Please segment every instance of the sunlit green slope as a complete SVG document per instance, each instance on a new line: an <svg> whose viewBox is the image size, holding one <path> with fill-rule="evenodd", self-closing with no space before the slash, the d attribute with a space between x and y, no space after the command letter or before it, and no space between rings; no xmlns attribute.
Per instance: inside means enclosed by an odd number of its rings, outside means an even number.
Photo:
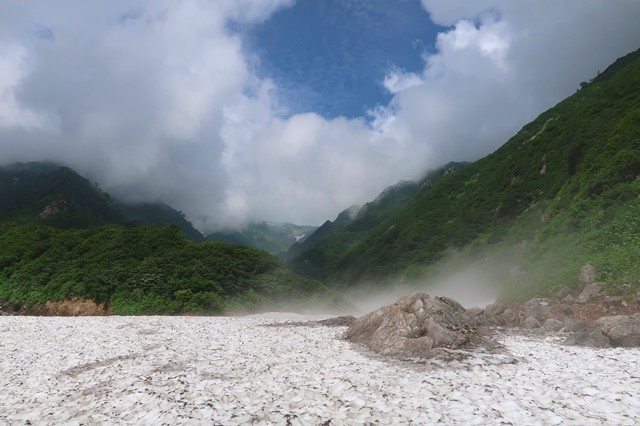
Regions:
<svg viewBox="0 0 640 426"><path fill-rule="evenodd" d="M640 282L640 154L640 52L636 51L620 59L592 81L581 85L581 89L525 126L501 148L463 170L444 178L427 191L421 192L399 212L378 225L368 238L355 244L338 264L325 271L329 281L337 287L352 286L363 282L387 285L403 280L419 280L429 275L436 264L449 259L452 252L460 264L474 256L504 256L519 273L504 278L507 288L504 294L518 297L543 292L558 284L575 284L579 266L590 261L597 269L599 277L612 292L636 291Z"/></svg>

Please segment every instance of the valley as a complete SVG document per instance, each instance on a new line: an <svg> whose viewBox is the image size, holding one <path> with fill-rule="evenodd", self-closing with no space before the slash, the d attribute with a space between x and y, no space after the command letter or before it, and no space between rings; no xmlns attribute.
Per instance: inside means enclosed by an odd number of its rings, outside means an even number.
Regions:
<svg viewBox="0 0 640 426"><path fill-rule="evenodd" d="M293 426L384 425L638 425L640 417L640 1L434 0L317 0L0 2L0 426L29 425L272 425Z"/></svg>
<svg viewBox="0 0 640 426"><path fill-rule="evenodd" d="M640 289L640 270L636 261L640 254L640 186L640 50L618 60L575 93L543 113L490 155L472 163L451 163L425 174L421 181L393 184L368 204L346 208L337 218L318 227L262 222L237 230L221 230L205 236L193 227L184 214L163 203L129 204L118 201L70 168L50 163L21 163L5 166L0 171L0 301L26 313L43 303L78 298L106 304L108 312L117 314L188 313L218 313L304 305L304 299L323 300L322 305L334 310L350 306L343 296L361 293L427 291L443 287L476 289L488 295L476 304L493 300L521 302L535 296L551 297L561 285L578 292L581 284L576 278L584 264L593 265L595 280L609 296L633 297Z"/></svg>

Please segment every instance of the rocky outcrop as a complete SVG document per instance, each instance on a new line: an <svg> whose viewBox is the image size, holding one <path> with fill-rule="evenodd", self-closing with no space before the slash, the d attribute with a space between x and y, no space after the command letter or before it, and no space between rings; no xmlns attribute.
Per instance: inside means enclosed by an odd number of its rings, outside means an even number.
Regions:
<svg viewBox="0 0 640 426"><path fill-rule="evenodd" d="M55 215L66 209L67 205L67 201L65 200L63 196L60 196L47 205L39 215L40 218L45 219L53 215Z"/></svg>
<svg viewBox="0 0 640 426"><path fill-rule="evenodd" d="M356 319L347 330L345 337L350 341L364 345L381 354L395 356L428 358L433 356L437 348L453 349L467 349L475 347L482 339L476 328L476 324L472 317L459 303L445 297L432 297L423 293L416 293L404 297L391 304Z"/></svg>
<svg viewBox="0 0 640 426"><path fill-rule="evenodd" d="M606 295L601 289L600 284L591 282L576 290L574 294L569 294L569 287L562 287L555 292L555 299L534 298L524 303L493 303L483 309L477 308L470 310L477 324L488 327L518 327L529 331L526 332L540 335L548 333L564 333L567 337L564 343L572 345L599 347L640 347L640 291L636 298ZM586 265L581 272L582 281L588 281L595 278L595 272L590 265Z"/></svg>

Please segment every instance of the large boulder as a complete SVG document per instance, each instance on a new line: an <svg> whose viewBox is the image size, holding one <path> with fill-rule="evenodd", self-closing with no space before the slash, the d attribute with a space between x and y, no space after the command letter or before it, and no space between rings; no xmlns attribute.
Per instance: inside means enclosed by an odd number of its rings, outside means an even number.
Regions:
<svg viewBox="0 0 640 426"><path fill-rule="evenodd" d="M589 324L585 321L577 318L571 317L567 317L563 320L564 330L567 332L575 332L580 330L588 326Z"/></svg>
<svg viewBox="0 0 640 426"><path fill-rule="evenodd" d="M603 334L600 326L596 324L592 324L584 327L572 334L565 340L565 344L572 345L593 347L602 348L606 348L611 346L610 343L609 338Z"/></svg>
<svg viewBox="0 0 640 426"><path fill-rule="evenodd" d="M432 297L423 293L416 293L404 297L391 304L356 319L347 330L345 337L350 341L364 345L381 354L405 357L416 357L425 358L432 357L437 348L456 349L465 349L472 348L482 340L472 316L458 303L446 297Z"/></svg>
<svg viewBox="0 0 640 426"><path fill-rule="evenodd" d="M578 302L583 303L587 302L592 299L600 295L601 291L601 286L596 283L591 283L586 285L583 289L578 297Z"/></svg>
<svg viewBox="0 0 640 426"><path fill-rule="evenodd" d="M537 322L542 323L551 316L551 310L548 301L541 299L537 298L533 298L528 301L523 305L522 309L523 313L521 321L521 326L528 328L533 328L524 324L525 322L530 318L534 318ZM537 327L541 326L538 323Z"/></svg>
<svg viewBox="0 0 640 426"><path fill-rule="evenodd" d="M640 314L635 314L630 316L624 315L608 316L600 318L589 325L577 331L567 339L565 343L569 344L585 346L606 347L640 347Z"/></svg>
<svg viewBox="0 0 640 426"><path fill-rule="evenodd" d="M584 286L589 284L594 283L597 275L596 270L589 262L581 267L578 277L578 281Z"/></svg>
<svg viewBox="0 0 640 426"><path fill-rule="evenodd" d="M539 321L535 318L531 316L528 317L522 321L522 326L527 329L536 329L541 327L541 325Z"/></svg>
<svg viewBox="0 0 640 426"><path fill-rule="evenodd" d="M510 307L503 312L501 316L504 321L505 325L510 326L515 326L518 322L519 320L518 313L513 310Z"/></svg>
<svg viewBox="0 0 640 426"><path fill-rule="evenodd" d="M506 306L500 303L494 303L487 305L484 309L484 313L488 316L494 317L501 314L505 311L506 307Z"/></svg>
<svg viewBox="0 0 640 426"><path fill-rule="evenodd" d="M563 329L564 328L564 324L560 321L553 318L548 318L543 324L544 329L551 332L557 332Z"/></svg>
<svg viewBox="0 0 640 426"><path fill-rule="evenodd" d="M594 322L596 325L600 326L602 333L609 338L611 345L615 347L640 347L640 314L636 314L631 316L621 315L603 317Z"/></svg>

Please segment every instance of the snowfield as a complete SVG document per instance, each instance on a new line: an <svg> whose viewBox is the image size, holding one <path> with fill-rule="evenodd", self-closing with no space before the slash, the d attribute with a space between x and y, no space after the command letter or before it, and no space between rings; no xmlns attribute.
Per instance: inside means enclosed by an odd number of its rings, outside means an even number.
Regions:
<svg viewBox="0 0 640 426"><path fill-rule="evenodd" d="M262 325L305 317L269 314L249 317L0 317L0 424L222 424L332 424L510 424L632 425L640 423L640 351L633 349L591 349L562 346L554 337L530 337L506 333L500 339L514 357L503 355L478 356L455 362L410 362L384 359L337 338L345 329L316 326L266 327Z"/></svg>

